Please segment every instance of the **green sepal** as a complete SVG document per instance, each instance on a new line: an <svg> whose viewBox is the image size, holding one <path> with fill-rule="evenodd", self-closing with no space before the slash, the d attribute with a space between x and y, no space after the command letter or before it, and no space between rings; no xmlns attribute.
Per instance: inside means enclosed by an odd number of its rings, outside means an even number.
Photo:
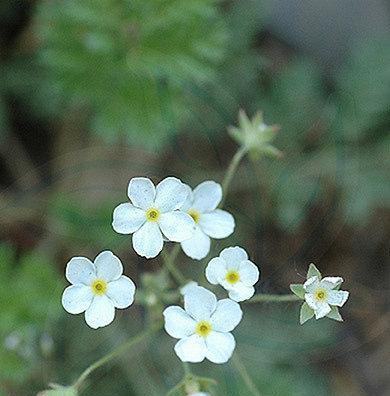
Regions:
<svg viewBox="0 0 390 396"><path fill-rule="evenodd" d="M310 308L306 302L301 306L300 315L300 324L303 325L303 324L314 316L314 310Z"/></svg>
<svg viewBox="0 0 390 396"><path fill-rule="evenodd" d="M307 274L307 279L308 279L314 276L317 276L319 280L321 280L322 276L320 272L316 266L312 263L309 266L309 268Z"/></svg>
<svg viewBox="0 0 390 396"><path fill-rule="evenodd" d="M334 320L341 322L343 321L343 320L339 312L339 311L338 307L334 306L331 306L331 310L329 314L325 316L327 317Z"/></svg>
<svg viewBox="0 0 390 396"><path fill-rule="evenodd" d="M302 299L304 299L305 291L305 290L302 284L291 284L290 286L290 290L297 296Z"/></svg>

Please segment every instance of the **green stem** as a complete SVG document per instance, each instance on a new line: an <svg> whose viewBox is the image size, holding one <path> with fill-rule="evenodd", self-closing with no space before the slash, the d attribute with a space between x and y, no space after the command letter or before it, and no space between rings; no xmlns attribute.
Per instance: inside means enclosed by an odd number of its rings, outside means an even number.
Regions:
<svg viewBox="0 0 390 396"><path fill-rule="evenodd" d="M187 280L183 273L177 268L175 264L175 260L180 250L180 244L178 244L171 250L170 254L169 254L164 251L162 252L162 256L164 261L164 265L166 269L167 269L174 279L179 285L184 286L187 282Z"/></svg>
<svg viewBox="0 0 390 396"><path fill-rule="evenodd" d="M146 331L134 337L120 345L115 349L92 364L80 375L73 385L75 389L79 390L89 375L94 371L123 353L130 348L146 339L151 335L161 329L161 323L157 324L159 325L155 325Z"/></svg>
<svg viewBox="0 0 390 396"><path fill-rule="evenodd" d="M237 352L236 351L232 358L232 361L241 377L252 394L254 396L261 396L260 392L257 388L255 384L249 374L246 368L242 362Z"/></svg>
<svg viewBox="0 0 390 396"><path fill-rule="evenodd" d="M297 296L293 294L282 295L270 294L257 294L254 296L249 300L245 301L245 303L269 302L287 302L299 301L303 300L301 299Z"/></svg>
<svg viewBox="0 0 390 396"><path fill-rule="evenodd" d="M223 199L221 203L221 207L226 198L233 176L234 176L241 161L247 152L247 148L245 146L241 146L237 151L233 157L229 165L222 183L223 197Z"/></svg>

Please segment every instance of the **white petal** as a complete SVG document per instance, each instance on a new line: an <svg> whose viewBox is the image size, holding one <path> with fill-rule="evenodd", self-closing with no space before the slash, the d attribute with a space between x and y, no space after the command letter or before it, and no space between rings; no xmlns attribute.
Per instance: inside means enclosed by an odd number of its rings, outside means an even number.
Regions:
<svg viewBox="0 0 390 396"><path fill-rule="evenodd" d="M245 285L247 286L251 286L255 284L258 280L259 278L259 270L257 266L252 262L248 260L246 260L241 262L238 270L241 282Z"/></svg>
<svg viewBox="0 0 390 396"><path fill-rule="evenodd" d="M63 293L62 298L62 305L66 311L72 314L78 314L83 312L90 306L93 299L93 294L91 288L87 286L79 284L77 285L73 285L66 288Z"/></svg>
<svg viewBox="0 0 390 396"><path fill-rule="evenodd" d="M208 290L202 287L192 287L184 296L184 307L186 312L193 318L197 321L208 320L215 309L217 304L217 300L214 294Z"/></svg>
<svg viewBox="0 0 390 396"><path fill-rule="evenodd" d="M221 333L212 331L206 339L207 352L206 353L206 358L212 362L219 364L227 362L232 355L236 344L233 335L230 333Z"/></svg>
<svg viewBox="0 0 390 396"><path fill-rule="evenodd" d="M199 210L201 213L214 211L216 209L222 198L222 190L221 185L213 181L205 181L200 184L194 189L193 194L193 207Z"/></svg>
<svg viewBox="0 0 390 396"><path fill-rule="evenodd" d="M179 209L182 211L186 212L192 207L193 203L193 193L191 187L183 183L187 191L187 197L183 204Z"/></svg>
<svg viewBox="0 0 390 396"><path fill-rule="evenodd" d="M220 254L220 257L225 260L228 269L238 269L241 262L245 260L248 260L248 256L245 250L240 247L236 246L234 247L225 248Z"/></svg>
<svg viewBox="0 0 390 396"><path fill-rule="evenodd" d="M319 319L324 317L331 312L331 308L328 303L324 302L322 302L317 304L317 308L315 311L315 315L316 319Z"/></svg>
<svg viewBox="0 0 390 396"><path fill-rule="evenodd" d="M230 298L235 301L239 302L244 301L249 299L253 296L255 292L255 288L252 286L247 286L242 283L243 282L239 282L229 288L228 286L226 289L229 290L229 298Z"/></svg>
<svg viewBox="0 0 390 396"><path fill-rule="evenodd" d="M144 224L146 220L145 211L142 209L136 207L129 203L123 203L118 206L114 209L112 226L115 231L121 234L130 234L136 231Z"/></svg>
<svg viewBox="0 0 390 396"><path fill-rule="evenodd" d="M115 308L123 309L129 307L133 303L134 299L135 289L135 285L132 280L127 277L122 275L119 279L113 281L108 283L106 295L111 299L113 303Z"/></svg>
<svg viewBox="0 0 390 396"><path fill-rule="evenodd" d="M187 239L191 238L194 233L195 229L195 224L191 216L186 213L179 211L172 211L174 212L162 213L158 223L164 235L171 241L177 242L181 242Z"/></svg>
<svg viewBox="0 0 390 396"><path fill-rule="evenodd" d="M96 277L102 279L108 282L118 279L122 275L123 271L123 267L120 259L116 256L110 251L103 251L95 258L94 263L96 270Z"/></svg>
<svg viewBox="0 0 390 396"><path fill-rule="evenodd" d="M212 259L211 259L206 268L205 273L207 280L212 284L217 284L224 280L226 276L227 272L226 263L221 257L216 257Z"/></svg>
<svg viewBox="0 0 390 396"><path fill-rule="evenodd" d="M327 302L331 305L342 307L348 299L349 293L348 291L342 291L330 290L328 293L328 295Z"/></svg>
<svg viewBox="0 0 390 396"><path fill-rule="evenodd" d="M163 247L163 238L161 232L157 223L153 222L146 222L139 230L134 233L132 240L134 249L138 255L148 258L152 258L157 256L161 251Z"/></svg>
<svg viewBox="0 0 390 396"><path fill-rule="evenodd" d="M142 177L137 177L131 179L128 186L128 195L133 205L137 207L145 210L149 208L153 205L155 198L156 193L154 185L150 179Z"/></svg>
<svg viewBox="0 0 390 396"><path fill-rule="evenodd" d="M316 310L318 305L318 302L314 295L310 293L305 293L304 298L305 296L305 300L311 309Z"/></svg>
<svg viewBox="0 0 390 396"><path fill-rule="evenodd" d="M195 231L192 237L182 242L181 246L186 255L193 259L200 260L206 257L210 250L210 238L196 225Z"/></svg>
<svg viewBox="0 0 390 396"><path fill-rule="evenodd" d="M212 325L212 329L216 331L223 332L229 332L233 330L238 324L242 318L242 311L238 303L233 301L229 299L225 299L218 301L217 306L215 312L211 315L210 321Z"/></svg>
<svg viewBox="0 0 390 396"><path fill-rule="evenodd" d="M199 286L197 282L193 281L190 281L184 286L180 288L180 292L183 296L190 290L194 287L198 287Z"/></svg>
<svg viewBox="0 0 390 396"><path fill-rule="evenodd" d="M229 213L220 209L217 209L212 212L202 214L199 221L199 225L206 234L213 238L217 239L224 238L232 234L234 230L235 224L233 216Z"/></svg>
<svg viewBox="0 0 390 396"><path fill-rule="evenodd" d="M318 287L319 283L319 280L317 276L314 276L310 278L303 284L304 289L309 293L313 293Z"/></svg>
<svg viewBox="0 0 390 396"><path fill-rule="evenodd" d="M163 314L165 319L165 329L169 335L175 338L184 338L194 334L196 326L195 320L188 315L181 307L177 306L170 306L164 310Z"/></svg>
<svg viewBox="0 0 390 396"><path fill-rule="evenodd" d="M163 212L169 212L178 209L183 205L186 200L188 193L187 186L178 179L173 177L168 177L163 180L157 185L156 190L155 206Z"/></svg>
<svg viewBox="0 0 390 396"><path fill-rule="evenodd" d="M324 277L320 282L321 286L328 290L331 290L335 288L340 285L343 281L343 278L339 277Z"/></svg>
<svg viewBox="0 0 390 396"><path fill-rule="evenodd" d="M85 313L85 318L86 322L90 327L95 329L106 326L111 323L114 319L115 313L115 309L112 301L106 296L102 295L103 296L95 296L91 304Z"/></svg>
<svg viewBox="0 0 390 396"><path fill-rule="evenodd" d="M74 257L67 263L66 270L66 277L69 282L73 284L81 284L90 285L90 284L96 276L94 264L88 259L83 257Z"/></svg>
<svg viewBox="0 0 390 396"><path fill-rule="evenodd" d="M195 363L203 361L206 355L207 350L206 345L204 338L196 334L189 336L178 341L175 346L174 349L178 357L184 362L191 362Z"/></svg>

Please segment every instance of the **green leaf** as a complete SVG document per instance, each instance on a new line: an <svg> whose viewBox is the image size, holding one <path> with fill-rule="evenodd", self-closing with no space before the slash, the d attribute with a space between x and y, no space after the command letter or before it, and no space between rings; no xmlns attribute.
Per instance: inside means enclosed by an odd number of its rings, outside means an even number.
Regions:
<svg viewBox="0 0 390 396"><path fill-rule="evenodd" d="M314 310L311 309L306 302L301 306L300 315L300 322L301 326L303 324L314 316Z"/></svg>
<svg viewBox="0 0 390 396"><path fill-rule="evenodd" d="M326 316L331 319L341 322L343 321L343 320L339 312L338 307L334 306L331 306L331 310L329 314L327 315Z"/></svg>
<svg viewBox="0 0 390 396"><path fill-rule="evenodd" d="M310 277L316 276L320 279L319 280L323 277L322 276L320 272L316 266L312 263L309 266L309 268L307 274L307 279L312 278Z"/></svg>
<svg viewBox="0 0 390 396"><path fill-rule="evenodd" d="M300 298L304 299L305 290L302 284L291 284L290 286L290 290L297 296Z"/></svg>
<svg viewBox="0 0 390 396"><path fill-rule="evenodd" d="M54 388L53 389L47 390L41 392L36 396L76 396L78 395L76 390L72 387L64 387L57 385L50 385Z"/></svg>

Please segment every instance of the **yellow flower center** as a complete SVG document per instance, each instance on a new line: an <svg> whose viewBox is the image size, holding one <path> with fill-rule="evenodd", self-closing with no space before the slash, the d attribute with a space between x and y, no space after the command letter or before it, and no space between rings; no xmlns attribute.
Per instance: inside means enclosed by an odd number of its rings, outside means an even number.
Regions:
<svg viewBox="0 0 390 396"><path fill-rule="evenodd" d="M92 284L91 286L92 290L95 295L104 295L107 289L107 282L101 279L96 279Z"/></svg>
<svg viewBox="0 0 390 396"><path fill-rule="evenodd" d="M197 323L196 330L195 330L197 334L203 337L207 337L211 331L212 329L210 322L206 321L201 321Z"/></svg>
<svg viewBox="0 0 390 396"><path fill-rule="evenodd" d="M146 217L148 221L154 222L158 220L160 216L160 211L154 208L149 208L146 213Z"/></svg>
<svg viewBox="0 0 390 396"><path fill-rule="evenodd" d="M190 209L188 212L188 214L192 217L196 224L197 223L198 223L200 219L200 214L197 210L193 209Z"/></svg>
<svg viewBox="0 0 390 396"><path fill-rule="evenodd" d="M315 297L317 301L322 301L326 300L327 296L327 294L326 290L322 289L317 289L315 293Z"/></svg>
<svg viewBox="0 0 390 396"><path fill-rule="evenodd" d="M233 284L237 283L239 281L240 277L239 273L236 271L232 270L227 273L225 278L228 283Z"/></svg>

